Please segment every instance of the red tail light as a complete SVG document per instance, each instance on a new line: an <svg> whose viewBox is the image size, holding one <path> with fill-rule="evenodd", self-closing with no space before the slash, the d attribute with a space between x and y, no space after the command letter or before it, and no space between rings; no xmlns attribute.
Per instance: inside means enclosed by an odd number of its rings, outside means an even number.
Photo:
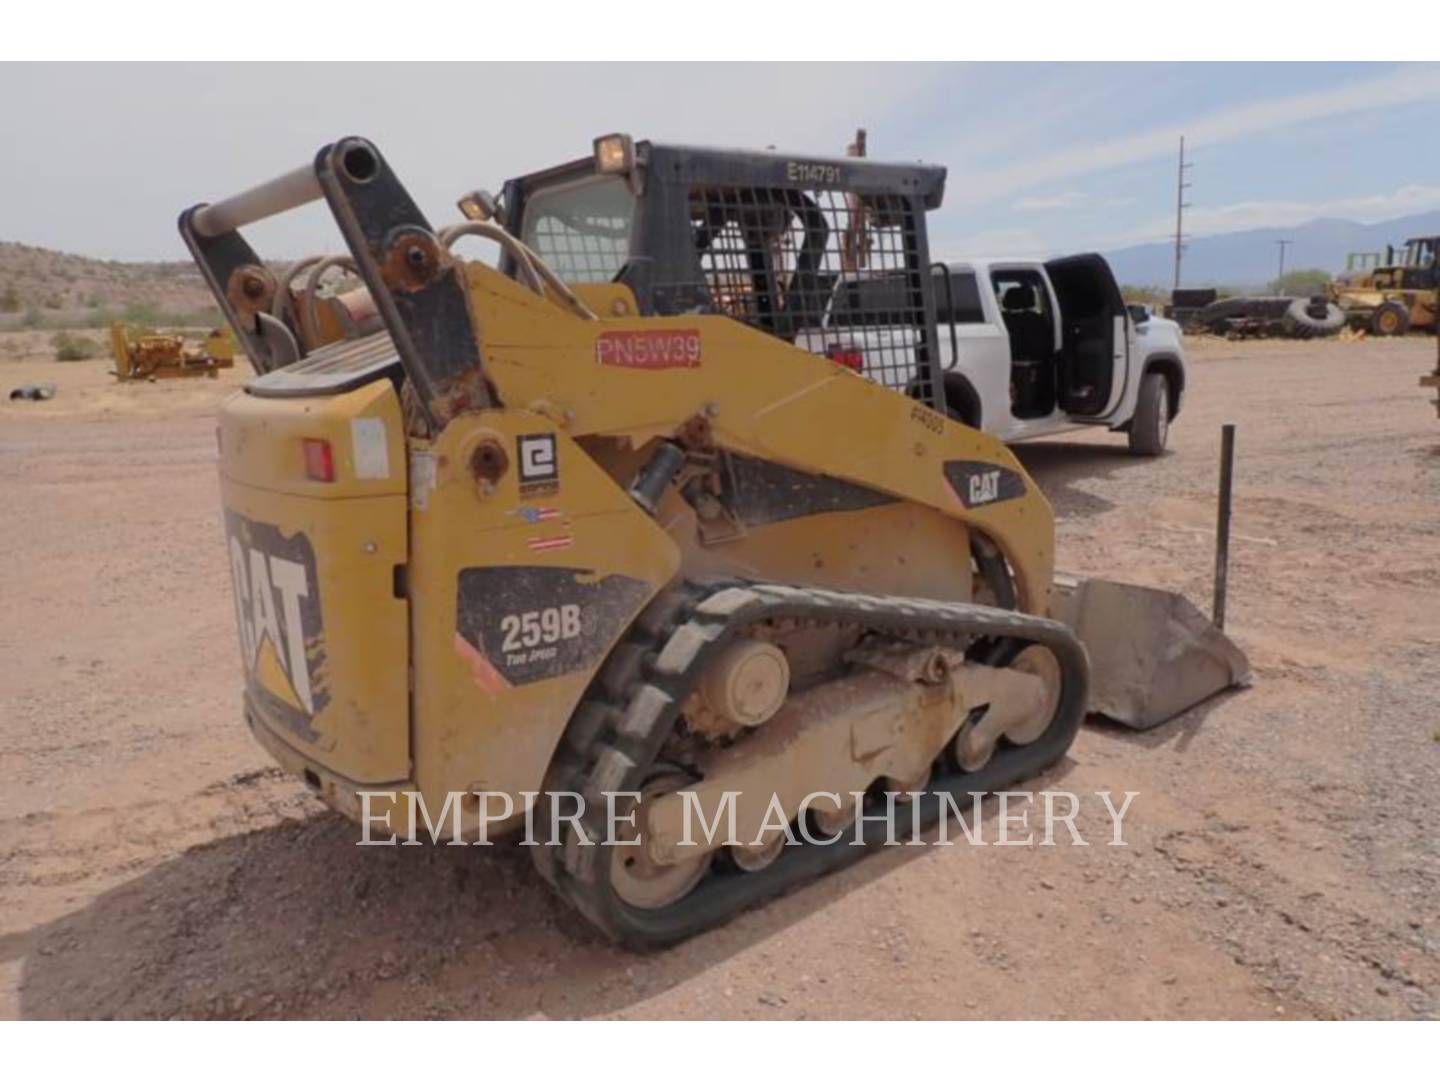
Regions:
<svg viewBox="0 0 1440 1080"><path fill-rule="evenodd" d="M303 442L306 475L309 479L322 482L333 482L335 478L333 454L331 445L327 440L306 438Z"/></svg>
<svg viewBox="0 0 1440 1080"><path fill-rule="evenodd" d="M836 363L858 372L863 369L864 354L859 348L852 346L831 345L826 351L826 356Z"/></svg>

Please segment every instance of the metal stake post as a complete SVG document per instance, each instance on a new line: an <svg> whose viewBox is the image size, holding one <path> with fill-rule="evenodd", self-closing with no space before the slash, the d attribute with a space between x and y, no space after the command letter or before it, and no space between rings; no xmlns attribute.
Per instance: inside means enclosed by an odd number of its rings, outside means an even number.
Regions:
<svg viewBox="0 0 1440 1080"><path fill-rule="evenodd" d="M1226 423L1222 428L1222 436L1216 541L1213 611L1212 622L1217 629L1224 628L1228 574L1235 425Z"/></svg>

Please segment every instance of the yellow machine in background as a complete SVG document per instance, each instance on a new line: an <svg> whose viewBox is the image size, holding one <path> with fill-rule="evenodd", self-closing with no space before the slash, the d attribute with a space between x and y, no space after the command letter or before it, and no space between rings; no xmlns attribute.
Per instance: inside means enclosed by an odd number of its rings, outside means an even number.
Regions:
<svg viewBox="0 0 1440 1080"><path fill-rule="evenodd" d="M1328 286L1329 299L1345 312L1348 325L1381 336L1397 336L1412 330L1435 330L1437 314L1437 291L1440 287L1440 264L1436 264L1440 237L1410 238L1398 254L1388 248L1385 258L1379 253L1356 253L1347 258L1347 270L1354 272Z"/></svg>
<svg viewBox="0 0 1440 1080"><path fill-rule="evenodd" d="M948 798L1010 786L1063 757L1107 671L1092 670L1080 635L1051 617L1055 522L1048 502L1004 444L945 416L924 216L943 194L943 168L676 148L615 136L597 141L595 156L507 184L503 205L481 192L463 201L472 220L434 231L372 143L353 137L322 149L313 166L181 217L181 233L260 375L220 413L220 473L250 727L269 753L337 809L383 832L414 835L417 800L469 839L538 821L534 861L563 897L613 937L637 946L673 942L857 857L888 830L856 815L916 797L903 827L933 823ZM1122 652L1127 694L1104 695L1121 719L1143 727L1244 677L1244 658L1175 596L1078 587L1065 592L1065 616ZM237 231L246 224L323 196L334 214L368 301L331 336L312 315L319 260L298 295L266 268ZM880 307L826 319L842 273L876 282ZM826 355L854 317L868 328L862 357ZM501 245L498 270L451 251L469 236ZM733 825L691 840L690 811L716 822L731 810Z"/></svg>
<svg viewBox="0 0 1440 1080"><path fill-rule="evenodd" d="M132 338L123 322L116 321L110 324L111 345L116 367L113 373L121 381L147 380L200 375L216 376L219 368L231 368L234 363L234 340L227 331L218 329L210 332L201 344L190 343L182 334L147 334Z"/></svg>

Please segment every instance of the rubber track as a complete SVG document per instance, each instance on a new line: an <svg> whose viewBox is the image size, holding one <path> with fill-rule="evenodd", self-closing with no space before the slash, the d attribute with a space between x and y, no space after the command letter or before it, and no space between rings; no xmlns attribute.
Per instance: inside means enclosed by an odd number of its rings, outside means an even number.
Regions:
<svg viewBox="0 0 1440 1080"><path fill-rule="evenodd" d="M975 773L938 773L930 791L948 791L960 802L971 793L997 791L1035 774L1062 757L1079 730L1087 694L1088 662L1082 645L1064 625L1047 619L986 606L868 595L780 585L731 583L705 587L687 584L665 591L640 614L630 632L604 664L568 725L546 780L547 790L581 792L587 809L580 825L594 844L582 844L572 828L563 847L532 847L538 869L567 900L615 940L635 948L659 947L683 939L855 859L886 838L884 823L869 825L856 846L853 826L834 843L788 847L774 863L758 873L711 871L689 895L662 910L641 910L626 904L615 895L609 883L609 849L598 843L607 830L605 792L638 791L653 774L654 764L705 664L735 635L754 622L794 617L839 621L893 634L923 633L967 640L981 638L1047 645L1060 663L1062 683L1055 719L1040 738L1025 746L999 746L989 764ZM922 799L922 829L939 819L938 799Z"/></svg>

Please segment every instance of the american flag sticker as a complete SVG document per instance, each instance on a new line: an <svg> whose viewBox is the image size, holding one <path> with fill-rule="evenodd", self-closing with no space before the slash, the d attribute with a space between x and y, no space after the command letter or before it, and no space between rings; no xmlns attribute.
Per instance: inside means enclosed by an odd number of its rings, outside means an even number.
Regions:
<svg viewBox="0 0 1440 1080"><path fill-rule="evenodd" d="M527 524L535 524L560 519L561 513L558 509L546 507L538 507L522 506L511 512L520 516Z"/></svg>
<svg viewBox="0 0 1440 1080"><path fill-rule="evenodd" d="M527 540L527 547L533 551L547 551L563 549L570 546L573 542L573 535L558 535L547 537L535 537Z"/></svg>

